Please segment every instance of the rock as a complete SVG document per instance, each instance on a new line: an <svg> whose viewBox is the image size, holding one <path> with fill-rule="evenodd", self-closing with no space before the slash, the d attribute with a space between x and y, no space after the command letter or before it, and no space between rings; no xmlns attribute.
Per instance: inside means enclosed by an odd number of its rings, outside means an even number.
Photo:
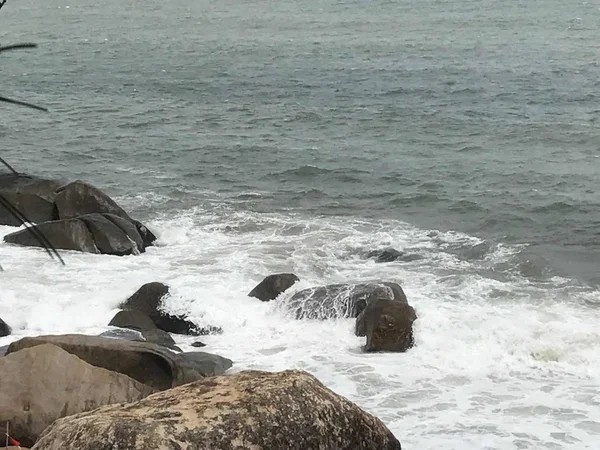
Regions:
<svg viewBox="0 0 600 450"><path fill-rule="evenodd" d="M251 291L248 296L257 298L262 301L268 301L273 300L299 280L297 276L291 273L282 273L268 276Z"/></svg>
<svg viewBox="0 0 600 450"><path fill-rule="evenodd" d="M45 431L33 450L63 450L69 448L80 450L116 449L125 450L170 450L191 449L230 450L236 449L271 450L401 450L400 443L383 423L351 402L328 389L309 373L298 371L273 373L249 371L230 375L211 378L152 395L135 403L102 407L97 410L58 420Z"/></svg>
<svg viewBox="0 0 600 450"><path fill-rule="evenodd" d="M364 350L368 352L380 351L395 352L403 352L414 346L413 329L413 323L417 318L415 311L410 305L387 298L377 298L370 302L358 317L356 321L355 335L360 336L366 336L367 338Z"/></svg>
<svg viewBox="0 0 600 450"><path fill-rule="evenodd" d="M144 248L151 246L157 239L155 235L145 226L137 220L133 220L132 222L142 239L143 244Z"/></svg>
<svg viewBox="0 0 600 450"><path fill-rule="evenodd" d="M125 329L113 329L102 332L99 336L114 339L118 339L144 342L145 340L141 333L132 329L128 329L124 328Z"/></svg>
<svg viewBox="0 0 600 450"><path fill-rule="evenodd" d="M192 343L191 346L197 348L201 348L206 346L207 345L200 341L196 341Z"/></svg>
<svg viewBox="0 0 600 450"><path fill-rule="evenodd" d="M53 344L95 366L124 374L140 382L159 390L163 390L203 378L205 376L197 370L196 366L185 358L159 345L150 343L109 338L97 336L73 335L61 335L30 337L24 338L9 345L8 355L23 349L47 343Z"/></svg>
<svg viewBox="0 0 600 450"><path fill-rule="evenodd" d="M379 263L390 262L403 258L404 253L390 247L382 250L378 250L370 252L367 256L367 258L372 258Z"/></svg>
<svg viewBox="0 0 600 450"><path fill-rule="evenodd" d="M187 352L180 354L194 365L199 372L207 376L213 376L222 374L232 367L233 363L230 359L209 353L196 351L197 352Z"/></svg>
<svg viewBox="0 0 600 450"><path fill-rule="evenodd" d="M369 302L377 298L389 298L397 302L407 303L406 297L398 283L386 282L364 284L339 284L316 287L300 291L286 301L286 305L294 312L297 319L323 319L357 317Z"/></svg>
<svg viewBox="0 0 600 450"><path fill-rule="evenodd" d="M54 220L58 218L55 208L54 199L56 195L56 190L64 183L60 181L42 179L38 177L22 174L5 173L0 175L0 194L14 206L30 220L35 223ZM0 225L21 226L22 224L15 216L0 205Z"/></svg>
<svg viewBox="0 0 600 450"><path fill-rule="evenodd" d="M137 232L137 230L133 230L134 236L130 236L120 227L115 224L115 222L106 217L102 214L89 214L78 217L78 219L83 221L91 232L97 247L101 254L105 254L121 256L134 254L139 255L145 248L138 248L136 241L141 242L141 238ZM112 216L114 220L121 219L116 216Z"/></svg>
<svg viewBox="0 0 600 450"><path fill-rule="evenodd" d="M148 315L155 325L161 330L172 333L197 336L203 334L201 329L192 322L187 320L185 316L171 315L161 310L162 302L163 297L169 293L169 287L159 282L151 282L144 285L124 302L120 306L122 309L139 311Z"/></svg>
<svg viewBox="0 0 600 450"><path fill-rule="evenodd" d="M74 250L91 253L100 253L95 243L92 235L85 223L78 219L70 219L68 220L60 220L40 223L36 225L36 228L41 231L51 244L57 249ZM25 229L7 235L3 238L5 242L19 245L28 246L41 247L42 245L29 230Z"/></svg>
<svg viewBox="0 0 600 450"><path fill-rule="evenodd" d="M96 213L108 213L121 217L130 221L132 220L124 210L106 194L97 188L80 180L77 180L64 185L57 189L57 193L54 199L59 219L66 219L75 218L84 215Z"/></svg>
<svg viewBox="0 0 600 450"><path fill-rule="evenodd" d="M177 346L174 340L170 334L164 331L157 328L145 330L144 329L141 333L145 341L151 343L157 344L178 352L183 350Z"/></svg>
<svg viewBox="0 0 600 450"><path fill-rule="evenodd" d="M7 325L0 317L0 337L2 337L10 335L12 330L11 330L10 326Z"/></svg>
<svg viewBox="0 0 600 450"><path fill-rule="evenodd" d="M109 323L108 325L123 328L133 329L138 331L156 329L156 327L154 323L146 313L136 310L124 310L118 312Z"/></svg>
<svg viewBox="0 0 600 450"><path fill-rule="evenodd" d="M104 405L136 401L154 392L153 389L124 375L91 365L51 344L45 344L12 353L2 358L0 369L0 424L10 421L10 434L22 444L32 446L44 429L59 418L91 410Z"/></svg>
<svg viewBox="0 0 600 450"><path fill-rule="evenodd" d="M6 346L0 346L0 357L4 356L6 353L8 349L8 345L4 345Z"/></svg>

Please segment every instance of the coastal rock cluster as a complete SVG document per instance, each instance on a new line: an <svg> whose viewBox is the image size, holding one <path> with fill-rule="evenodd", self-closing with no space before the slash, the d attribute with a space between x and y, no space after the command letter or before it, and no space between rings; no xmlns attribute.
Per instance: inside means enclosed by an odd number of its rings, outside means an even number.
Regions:
<svg viewBox="0 0 600 450"><path fill-rule="evenodd" d="M170 295L170 287L160 282L146 283L119 305L120 309L108 324L110 328L99 336L75 334L25 337L0 349L0 427L9 426L11 437L36 450L76 448L82 450L120 449L124 450L197 448L211 450L248 449L265 450L278 449L401 450L400 443L381 421L325 387L314 376L302 371L267 372L249 371L227 374L233 363L230 359L205 352L180 350L172 335L200 336L223 333L217 326L200 327L184 315L174 315L165 310L164 300ZM157 239L144 225L133 219L101 190L80 181L68 183L12 174L0 176L0 193L33 222L55 248L116 255L138 255ZM269 275L247 295L260 301L278 301L297 320L355 319L355 335L367 337L364 351L405 352L414 345L413 324L417 317L400 285L391 281L320 286L289 293L300 278L290 273ZM42 246L29 229L6 235L5 242L23 245ZM0 224L21 226L13 212L0 207ZM0 318L0 337L11 334L11 328ZM205 347L199 340L191 347ZM387 255L380 262L391 260Z"/></svg>

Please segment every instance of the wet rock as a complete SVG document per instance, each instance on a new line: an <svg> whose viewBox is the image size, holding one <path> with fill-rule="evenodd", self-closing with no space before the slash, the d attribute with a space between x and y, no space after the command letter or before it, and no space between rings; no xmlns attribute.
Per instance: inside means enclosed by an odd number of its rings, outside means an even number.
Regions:
<svg viewBox="0 0 600 450"><path fill-rule="evenodd" d="M64 182L60 181L42 179L31 175L6 173L0 175L0 194L14 206L30 220L35 223L49 221L58 219L54 204L55 192ZM11 213L2 206L0 206L0 225L20 226L21 222Z"/></svg>
<svg viewBox="0 0 600 450"><path fill-rule="evenodd" d="M0 346L0 357L4 356L6 353L8 349L8 345L4 345L6 346Z"/></svg>
<svg viewBox="0 0 600 450"><path fill-rule="evenodd" d="M273 300L299 280L297 276L291 273L282 273L268 276L251 291L248 296L257 298L262 301L268 301Z"/></svg>
<svg viewBox="0 0 600 450"><path fill-rule="evenodd" d="M295 315L296 319L323 319L357 317L363 310L369 302L377 298L388 298L397 302L407 303L406 297L402 289L397 283L389 282L374 282L376 283L352 284L338 284L315 287L298 292L287 301L286 305Z"/></svg>
<svg viewBox="0 0 600 450"><path fill-rule="evenodd" d="M96 246L100 253L105 254L120 256L135 254L141 254L135 241L137 240L142 241L138 234L136 240L129 236L119 227L112 221L100 214L89 214L78 217L78 219L84 222L92 234Z"/></svg>
<svg viewBox="0 0 600 450"><path fill-rule="evenodd" d="M344 450L401 450L400 443L382 422L346 399L329 390L310 374L299 371L288 371L277 373L250 371L226 376L214 377L153 395L135 403L103 407L97 410L58 420L46 430L34 450L63 450L67 448L82 450L93 450L118 448L122 450L179 450L185 448L221 450L243 449L266 450L299 450L303 449Z"/></svg>
<svg viewBox="0 0 600 450"><path fill-rule="evenodd" d="M377 298L370 302L358 317L356 321L355 334L358 336L367 336L366 343L364 350L368 352L382 351L391 352L403 352L414 346L413 329L413 323L417 317L413 308L406 303L394 301L387 298Z"/></svg>
<svg viewBox="0 0 600 450"><path fill-rule="evenodd" d="M104 405L134 401L139 400L155 391L151 388L124 375L91 365L56 346L49 344L44 344L4 356L0 365L0 423L5 426L6 421L10 421L10 435L24 445L33 445L44 429L59 418L91 410Z"/></svg>
<svg viewBox="0 0 600 450"><path fill-rule="evenodd" d="M0 337L2 337L10 335L12 330L11 330L10 326L7 325L0 317Z"/></svg>
<svg viewBox="0 0 600 450"><path fill-rule="evenodd" d="M143 342L145 340L140 332L132 329L122 328L124 329L113 329L102 332L99 336L107 338L118 339Z"/></svg>
<svg viewBox="0 0 600 450"><path fill-rule="evenodd" d="M180 352L183 351L176 344L174 340L169 333L166 332L157 328L143 330L141 333L145 341L163 346L169 349Z"/></svg>
<svg viewBox="0 0 600 450"><path fill-rule="evenodd" d="M84 222L78 219L70 219L68 220L59 220L37 224L36 227L48 240L56 249L75 250L91 253L100 253L96 245L92 234ZM41 247L42 245L34 235L29 230L25 229L7 235L3 238L5 242L19 245L28 246Z"/></svg>
<svg viewBox="0 0 600 450"><path fill-rule="evenodd" d="M53 344L95 366L123 374L158 390L163 390L203 378L203 374L199 372L195 366L186 359L162 346L151 343L108 338L97 336L73 335L58 335L31 337L24 338L10 344L7 355L24 349L48 343Z"/></svg>
<svg viewBox="0 0 600 450"><path fill-rule="evenodd" d="M222 374L232 367L233 363L230 359L204 352L197 351L195 352L187 352L180 354L195 366L199 372L207 376L213 376Z"/></svg>
<svg viewBox="0 0 600 450"><path fill-rule="evenodd" d="M382 250L376 250L368 253L367 258L375 259L375 261L379 263L390 262L401 259L403 257L404 253L390 247Z"/></svg>
<svg viewBox="0 0 600 450"><path fill-rule="evenodd" d="M156 329L156 326L149 316L143 312L135 310L124 310L118 312L109 323L108 325L123 328L133 329L138 331Z"/></svg>
<svg viewBox="0 0 600 450"><path fill-rule="evenodd" d="M203 330L190 321L184 316L172 315L165 312L161 309L163 299L169 292L169 287L163 283L155 282L144 284L144 285L129 298L119 306L123 309L139 311L144 313L149 316L158 329L171 333L196 336L206 334L213 334L209 332L203 333Z"/></svg>
<svg viewBox="0 0 600 450"><path fill-rule="evenodd" d="M196 341L192 343L191 346L197 348L201 348L206 346L207 345L200 341Z"/></svg>
<svg viewBox="0 0 600 450"><path fill-rule="evenodd" d="M126 212L115 202L107 195L99 189L89 184L79 180L60 186L53 201L56 206L59 219L66 219L75 218L84 215L96 213L108 213L121 217L130 221L132 220Z"/></svg>

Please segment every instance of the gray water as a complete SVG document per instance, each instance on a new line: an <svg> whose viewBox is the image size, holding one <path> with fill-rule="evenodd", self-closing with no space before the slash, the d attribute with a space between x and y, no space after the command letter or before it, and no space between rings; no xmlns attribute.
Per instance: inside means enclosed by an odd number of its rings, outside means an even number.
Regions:
<svg viewBox="0 0 600 450"><path fill-rule="evenodd" d="M548 388L546 381L565 386L555 400L565 410L594 410L600 392L596 363L600 337L594 330L600 304L600 196L597 191L600 168L600 5L596 2L475 1L10 1L0 12L1 44L33 40L39 49L1 54L2 93L49 107L49 114L2 104L2 157L18 169L47 177L81 178L110 192L129 212L155 227L162 245L149 255L158 272L179 281L182 289L199 290L190 279L227 297L244 294L266 271L292 270L314 283L343 282L346 275L389 279L400 274L411 303L421 307L415 352L398 361L418 361L419 381L442 386L459 371L473 402L482 397L479 372L488 370L499 402L520 391L506 407L504 419L511 427L524 416L541 427L539 437L523 436L495 424L499 409L469 427L473 415L460 401L455 407L465 425L463 441L443 427L455 392L449 381L446 399L433 406L439 441L420 434L425 386L413 411L410 400L377 402L374 385L400 389L393 375L365 382L358 394L349 388L347 395L379 415L400 435L421 448L481 448L477 436L492 436L493 448L590 448L600 435L587 421L573 423L565 439L551 420L564 421L564 417L539 418L537 403L517 404L527 393ZM49 288L45 301L65 296L51 290L52 271L40 281L16 271L0 280L11 291L5 306L27 294L29 319L23 319L22 333L59 330L60 321L46 320L36 308L35 292ZM466 348L483 341L481 355L510 359L505 385L496 374L504 368L482 360L456 368L454 358L438 370L448 376L435 379L422 354L437 362L448 353L444 345ZM134 289L138 282L153 280L143 256L133 262L92 258L99 274ZM388 243L422 257L393 267L357 261L357 254ZM11 257L14 268L28 268L25 252L2 246L3 265ZM330 386L349 386L335 381L345 369L333 358ZM247 362L247 366L281 368L279 359ZM132 264L145 275L126 279L121 269ZM240 351L240 336L223 338L232 352ZM56 317L81 311L57 302ZM72 289L92 289L73 274ZM117 305L103 297L103 315ZM586 382L589 401L575 394ZM344 327L335 336L351 339ZM72 255L71 268L84 260Z"/></svg>

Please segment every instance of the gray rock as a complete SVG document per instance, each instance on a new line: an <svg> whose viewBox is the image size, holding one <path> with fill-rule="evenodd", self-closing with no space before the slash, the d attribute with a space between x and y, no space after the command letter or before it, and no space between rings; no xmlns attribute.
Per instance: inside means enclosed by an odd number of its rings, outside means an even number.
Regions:
<svg viewBox="0 0 600 450"><path fill-rule="evenodd" d="M78 217L78 219L83 221L91 232L96 245L101 254L105 254L121 256L135 254L139 254L140 252L134 239L129 236L118 226L112 221L100 214L89 214ZM141 242L141 236L136 238Z"/></svg>
<svg viewBox="0 0 600 450"><path fill-rule="evenodd" d="M366 344L363 349L367 352L383 351L390 352L404 352L414 345L413 328L413 323L417 318L415 311L410 305L385 298L378 298L370 302L358 317L356 321L355 334L358 336L367 336Z"/></svg>
<svg viewBox="0 0 600 450"><path fill-rule="evenodd" d="M382 250L378 250L370 252L366 257L375 259L375 261L379 263L390 262L401 259L403 257L404 253L390 247Z"/></svg>
<svg viewBox="0 0 600 450"><path fill-rule="evenodd" d="M221 356L199 351L187 352L180 354L188 360L191 361L198 371L206 376L213 376L222 374L232 367L233 363L230 359L222 357Z"/></svg>
<svg viewBox="0 0 600 450"><path fill-rule="evenodd" d="M257 298L262 301L269 301L275 299L282 293L288 289L300 279L297 276L291 273L282 273L268 276L251 291L248 296Z"/></svg>
<svg viewBox="0 0 600 450"><path fill-rule="evenodd" d="M57 210L59 219L66 219L75 218L84 215L96 213L108 213L121 217L130 221L132 220L126 212L115 202L107 195L99 189L89 184L79 180L61 186L58 190L54 200Z"/></svg>
<svg viewBox="0 0 600 450"><path fill-rule="evenodd" d="M8 354L39 345L51 343L95 366L124 374L140 382L159 390L163 390L203 378L203 376L190 361L160 345L150 343L109 338L97 336L73 335L61 335L30 337L24 338L9 345Z"/></svg>
<svg viewBox="0 0 600 450"><path fill-rule="evenodd" d="M33 445L44 429L59 418L91 410L104 405L134 401L139 400L155 391L151 388L124 375L93 366L72 355L58 347L50 344L44 344L4 356L0 365L0 421L5 427L6 421L10 422L11 436L27 446Z"/></svg>
<svg viewBox="0 0 600 450"><path fill-rule="evenodd" d="M91 253L100 253L95 243L92 235L85 223L78 219L67 219L40 223L35 226L48 240L56 249L75 250ZM7 235L3 238L5 242L19 245L28 246L41 247L42 245L34 235L29 230L25 229Z"/></svg>
<svg viewBox="0 0 600 450"><path fill-rule="evenodd" d="M156 329L154 322L151 319L146 313L136 310L124 310L118 312L108 324L110 326L132 329L138 331Z"/></svg>
<svg viewBox="0 0 600 450"><path fill-rule="evenodd" d="M277 373L250 371L230 375L211 378L152 395L136 403L103 407L97 410L61 419L45 430L44 434L36 444L33 450L61 450L73 448L80 450L109 450L117 447L121 450L168 450L193 449L228 450L239 449L268 450L401 450L400 443L382 422L346 399L329 390L310 374L299 371L288 371Z"/></svg>
<svg viewBox="0 0 600 450"><path fill-rule="evenodd" d="M60 181L42 179L37 177L23 174L16 175L12 173L0 174L0 194L14 206L30 220L35 223L54 220L58 218L55 210L54 199L56 195L56 190L64 183ZM0 225L20 226L21 222L11 213L0 205Z"/></svg>
<svg viewBox="0 0 600 450"><path fill-rule="evenodd" d="M378 298L388 298L398 302L407 303L406 297L402 289L397 283L387 282L376 282L360 284L339 284L315 287L298 292L284 303L295 315L296 319L323 319L357 317L371 300Z"/></svg>

